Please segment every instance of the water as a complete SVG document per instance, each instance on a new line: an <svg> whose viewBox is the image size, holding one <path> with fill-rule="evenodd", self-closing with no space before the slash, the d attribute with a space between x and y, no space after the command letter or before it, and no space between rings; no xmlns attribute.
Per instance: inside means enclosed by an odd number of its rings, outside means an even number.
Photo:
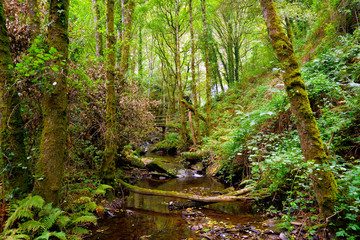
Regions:
<svg viewBox="0 0 360 240"><path fill-rule="evenodd" d="M203 239L194 231L190 230L186 217L182 216L182 210L171 211L168 207L168 201L180 201L182 200L167 197L153 196L148 196L131 193L126 200L126 210L118 214L113 218L104 219L99 222L99 231L90 239L109 240L117 240L145 239L168 240L193 239ZM242 202L235 202L231 203L219 203L210 205L203 207L199 210L213 221L219 221L228 222L234 224L251 225L260 228L263 220L260 216L255 214L251 204ZM201 177L195 176L164 180L146 179L141 181L136 185L146 188L164 190L171 190L198 193L202 192L209 194L213 191L221 191L226 187L214 179L209 177Z"/></svg>

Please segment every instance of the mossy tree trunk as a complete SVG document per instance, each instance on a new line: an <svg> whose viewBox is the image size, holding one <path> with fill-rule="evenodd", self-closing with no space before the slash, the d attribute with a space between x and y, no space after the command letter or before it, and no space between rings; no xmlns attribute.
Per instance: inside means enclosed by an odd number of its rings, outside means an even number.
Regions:
<svg viewBox="0 0 360 240"><path fill-rule="evenodd" d="M106 38L106 89L107 96L106 97L106 125L105 142L104 159L101 170L103 177L105 181L111 181L114 179L116 166L115 165L117 149L116 134L117 134L116 113L116 106L117 100L115 92L115 47L114 24L114 10L115 0L106 0L106 25L107 29Z"/></svg>
<svg viewBox="0 0 360 240"><path fill-rule="evenodd" d="M191 47L191 64L192 82L192 86L191 84L192 90L192 98L193 104L195 108L198 108L197 93L197 82L196 78L195 61L195 44L193 24L193 15L192 0L189 0L189 5L190 23L190 27ZM199 116L195 114L195 140L197 143L200 139L200 137Z"/></svg>
<svg viewBox="0 0 360 240"><path fill-rule="evenodd" d="M178 0L175 0L175 30L175 48L176 46L175 52L176 72L176 77L178 85L179 108L179 109L181 116L181 131L182 147L184 148L186 145L187 141L186 126L186 122L185 109L182 103L181 102L183 98L183 91L181 75L180 56L180 44L179 23L179 8L180 8Z"/></svg>
<svg viewBox="0 0 360 240"><path fill-rule="evenodd" d="M95 32L96 42L96 49L97 57L102 57L103 55L103 36L101 32L101 27L100 18L101 18L99 6L98 0L92 0L93 7L94 13Z"/></svg>
<svg viewBox="0 0 360 240"><path fill-rule="evenodd" d="M40 33L41 22L40 19L40 15L39 8L38 10L39 5L37 0L28 0L29 13L30 19L31 40L32 42Z"/></svg>
<svg viewBox="0 0 360 240"><path fill-rule="evenodd" d="M66 84L67 70L68 46L69 45L68 28L69 0L50 0L49 21L48 33L47 37L48 43L50 49L56 49L57 58L50 62L51 68L49 72L49 79L46 79L47 83L47 87L44 93L43 106L43 113L44 125L41 138L40 150L40 154L37 166L37 172L38 178L36 179L35 192L43 197L46 202L52 202L57 205L60 199L60 193L64 171L65 152L67 129L67 82Z"/></svg>
<svg viewBox="0 0 360 240"><path fill-rule="evenodd" d="M8 169L10 170L0 175L3 177L8 176L10 187L18 193L28 192L31 187L31 177L29 167L26 160L24 140L24 134L23 121L21 116L19 96L18 96L13 72L10 68L12 65L12 60L10 50L10 42L6 26L5 12L3 6L3 1L0 1L0 149L0 169Z"/></svg>
<svg viewBox="0 0 360 240"><path fill-rule="evenodd" d="M131 41L132 27L133 17L135 6L135 1L133 0L128 0L124 6L123 5L124 9L123 30L123 39L121 49L121 57L119 75L119 93L120 97L125 93L127 73L128 73L129 67L130 53ZM123 148L127 143L128 145L127 139L123 138L122 137L120 144L120 152L121 152ZM125 122L120 122L119 126L123 127L125 126ZM122 131L122 129L119 130Z"/></svg>
<svg viewBox="0 0 360 240"><path fill-rule="evenodd" d="M206 119L207 117L206 126L206 136L209 136L211 133L211 78L210 71L209 50L210 45L209 40L209 27L207 22L206 11L206 0L201 0L202 16L204 32L204 45L205 59L206 79Z"/></svg>
<svg viewBox="0 0 360 240"><path fill-rule="evenodd" d="M333 175L328 166L328 159L320 135L315 118L310 106L308 96L301 75L299 65L294 54L293 46L281 25L281 22L276 12L275 6L273 0L260 0L262 11L268 30L271 43L279 61L282 65L284 71L283 78L288 96L291 104L292 111L295 116L298 131L302 150L306 161L313 161L317 166L313 168L313 172L311 176L313 187L320 209L321 215L325 217L329 216L333 213L335 205L337 201L337 195L338 191L336 182Z"/></svg>

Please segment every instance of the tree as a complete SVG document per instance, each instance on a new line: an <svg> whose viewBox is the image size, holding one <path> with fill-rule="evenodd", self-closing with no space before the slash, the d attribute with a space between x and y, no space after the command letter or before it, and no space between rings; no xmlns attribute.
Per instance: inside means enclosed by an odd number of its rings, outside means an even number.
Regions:
<svg viewBox="0 0 360 240"><path fill-rule="evenodd" d="M43 103L43 127L40 148L40 154L37 166L37 178L35 186L35 192L43 197L46 202L52 202L57 205L60 199L60 193L64 171L65 152L67 129L67 84L66 80L67 76L67 64L69 40L68 36L69 0L50 0L48 33L47 38L50 51L48 52L56 56L50 62L51 69L49 72L49 78L45 79L47 88L45 88Z"/></svg>
<svg viewBox="0 0 360 240"><path fill-rule="evenodd" d="M37 0L28 0L29 9L30 21L31 37L31 41L33 41L40 33L40 28L41 24L40 19L40 13L38 7L39 7L38 2Z"/></svg>
<svg viewBox="0 0 360 240"><path fill-rule="evenodd" d="M115 47L114 24L114 10L115 0L106 0L106 24L107 28L106 41L107 50L106 63L106 94L107 92L106 101L106 124L105 143L104 160L101 171L105 181L113 181L115 174L115 164L117 149L116 135L117 131L116 116L116 106L117 100L115 90Z"/></svg>
<svg viewBox="0 0 360 240"><path fill-rule="evenodd" d="M207 118L206 125L206 135L209 136L211 132L211 88L212 84L211 82L209 52L209 44L210 46L209 37L210 39L209 31L209 27L207 22L206 11L206 0L201 0L202 16L203 23L204 29L204 45L205 51L204 49L205 54L204 55L206 74L206 120Z"/></svg>
<svg viewBox="0 0 360 240"><path fill-rule="evenodd" d="M274 2L271 0L259 0L267 27L271 43L279 61L284 71L283 75L283 79L288 97L290 101L292 111L295 117L301 145L302 151L306 161L314 161L314 167L311 176L313 187L320 209L321 215L326 218L333 213L337 200L337 192L338 194L337 184L332 173L328 167L328 159L317 125L315 117L311 109L304 83L302 79L298 62L294 54L293 46L281 25L281 22L277 14Z"/></svg>
<svg viewBox="0 0 360 240"><path fill-rule="evenodd" d="M96 49L97 57L102 57L103 55L103 37L101 31L101 27L100 18L101 18L99 6L98 0L92 0L93 7L94 13L95 30L96 44Z"/></svg>
<svg viewBox="0 0 360 240"><path fill-rule="evenodd" d="M31 182L30 172L25 153L23 121L21 115L19 98L16 87L16 83L12 69L12 60L10 50L10 42L6 26L5 11L4 13L3 1L0 1L0 72L0 137L0 166L4 169L11 169L8 173L9 177L10 187L17 192L16 193L20 192L24 193L29 191L31 187Z"/></svg>

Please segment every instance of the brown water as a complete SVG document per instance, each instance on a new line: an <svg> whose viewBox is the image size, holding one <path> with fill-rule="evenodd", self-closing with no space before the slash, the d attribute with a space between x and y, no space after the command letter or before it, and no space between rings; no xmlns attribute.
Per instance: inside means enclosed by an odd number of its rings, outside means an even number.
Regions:
<svg viewBox="0 0 360 240"><path fill-rule="evenodd" d="M113 218L104 219L99 222L99 231L90 239L109 240L120 240L145 239L168 240L195 239L203 239L193 231L188 228L186 218L182 216L182 210L171 211L168 207L168 202L177 199L167 197L149 196L131 193L127 198L126 203L126 211L118 214ZM263 220L261 216L257 215L252 208L251 204L240 202L232 203L218 203L207 206L200 209L206 216L212 220L233 223L231 224L251 225L256 227L260 227ZM182 178L163 180L147 179L143 180L136 185L152 189L201 192L212 191L218 191L224 189L224 185L209 177L186 177Z"/></svg>

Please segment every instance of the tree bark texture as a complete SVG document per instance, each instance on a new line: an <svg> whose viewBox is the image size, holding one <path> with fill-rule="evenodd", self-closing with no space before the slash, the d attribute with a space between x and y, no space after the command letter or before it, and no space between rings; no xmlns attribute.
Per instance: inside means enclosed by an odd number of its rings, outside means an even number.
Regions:
<svg viewBox="0 0 360 240"><path fill-rule="evenodd" d="M10 42L6 26L5 12L3 6L3 1L0 1L0 169L9 169L9 172L4 172L3 176L7 175L11 189L16 190L17 189L16 193L29 191L31 187L31 177L29 167L26 160L24 140L24 133L23 122L20 110L20 102L16 87L16 83L13 72L10 68L12 65L12 60L10 50Z"/></svg>
<svg viewBox="0 0 360 240"><path fill-rule="evenodd" d="M191 47L191 62L192 82L191 86L192 90L192 98L193 104L197 109L198 107L197 94L197 83L196 79L195 60L195 44L193 24L193 15L192 0L189 0L189 5L190 23L190 27ZM195 140L198 142L200 139L200 135L199 118L196 114L195 117Z"/></svg>
<svg viewBox="0 0 360 240"><path fill-rule="evenodd" d="M117 100L115 90L115 47L114 24L114 14L115 0L106 0L106 25L107 29L106 40L107 53L106 60L106 94L107 92L106 101L106 124L105 143L104 160L101 171L105 181L112 181L115 176L115 165L117 149L117 145L116 136L117 132L116 115L116 106Z"/></svg>
<svg viewBox="0 0 360 240"><path fill-rule="evenodd" d="M179 4L178 0L175 0L175 18L176 16L175 29L176 33L175 40L175 44L176 48L175 51L176 71L176 77L178 85L178 93L179 101L183 101L183 91L181 75L180 56L180 46L179 25ZM182 147L185 147L187 142L186 125L185 109L183 105L184 104L179 103L179 108L181 116L181 131Z"/></svg>
<svg viewBox="0 0 360 240"><path fill-rule="evenodd" d="M260 0L262 11L268 30L271 43L279 61L282 65L284 71L283 78L288 96L291 104L291 108L296 120L302 151L306 161L312 161L320 167L314 167L311 177L313 186L320 209L321 215L324 217L330 216L334 211L334 207L337 201L337 192L338 194L337 184L332 173L328 167L328 159L320 135L315 118L310 106L308 96L301 75L299 65L294 54L293 47L281 25L281 22L276 12L275 6L273 0Z"/></svg>
<svg viewBox="0 0 360 240"><path fill-rule="evenodd" d="M202 17L204 29L204 38L205 44L204 42L205 58L206 79L206 119L207 117L206 126L206 136L209 136L211 133L211 77L210 72L209 51L209 27L207 22L206 11L206 0L201 0L202 13Z"/></svg>
<svg viewBox="0 0 360 240"><path fill-rule="evenodd" d="M30 19L31 40L32 42L40 33L41 22L40 19L40 13L38 9L38 7L39 5L37 0L28 0L29 13Z"/></svg>
<svg viewBox="0 0 360 240"><path fill-rule="evenodd" d="M132 25L133 15L135 7L135 1L133 0L129 0L124 7L125 11L123 26L123 38L121 50L121 57L119 75L119 93L120 97L124 94L126 86L126 76L129 69L130 51L131 41ZM127 139L123 138L120 142L120 151L121 153L123 147L127 144ZM120 121L120 125L121 127L125 125L125 123L121 122ZM119 130L122 131L122 129Z"/></svg>
<svg viewBox="0 0 360 240"><path fill-rule="evenodd" d="M68 37L69 0L50 0L49 23L47 36L49 48L57 50L57 58L50 62L51 66L57 70L49 70L50 79L46 79L48 86L44 93L43 106L43 113L44 125L41 138L40 150L40 154L37 166L37 175L39 176L36 181L35 192L43 197L46 202L52 202L56 205L59 205L60 193L64 171L65 153L67 129L67 85L66 81L67 73L67 65L69 38Z"/></svg>
<svg viewBox="0 0 360 240"><path fill-rule="evenodd" d="M92 2L94 13L95 32L96 42L96 49L97 57L102 57L103 55L103 36L101 32L101 25L100 21L101 17L100 12L98 0L92 0Z"/></svg>

